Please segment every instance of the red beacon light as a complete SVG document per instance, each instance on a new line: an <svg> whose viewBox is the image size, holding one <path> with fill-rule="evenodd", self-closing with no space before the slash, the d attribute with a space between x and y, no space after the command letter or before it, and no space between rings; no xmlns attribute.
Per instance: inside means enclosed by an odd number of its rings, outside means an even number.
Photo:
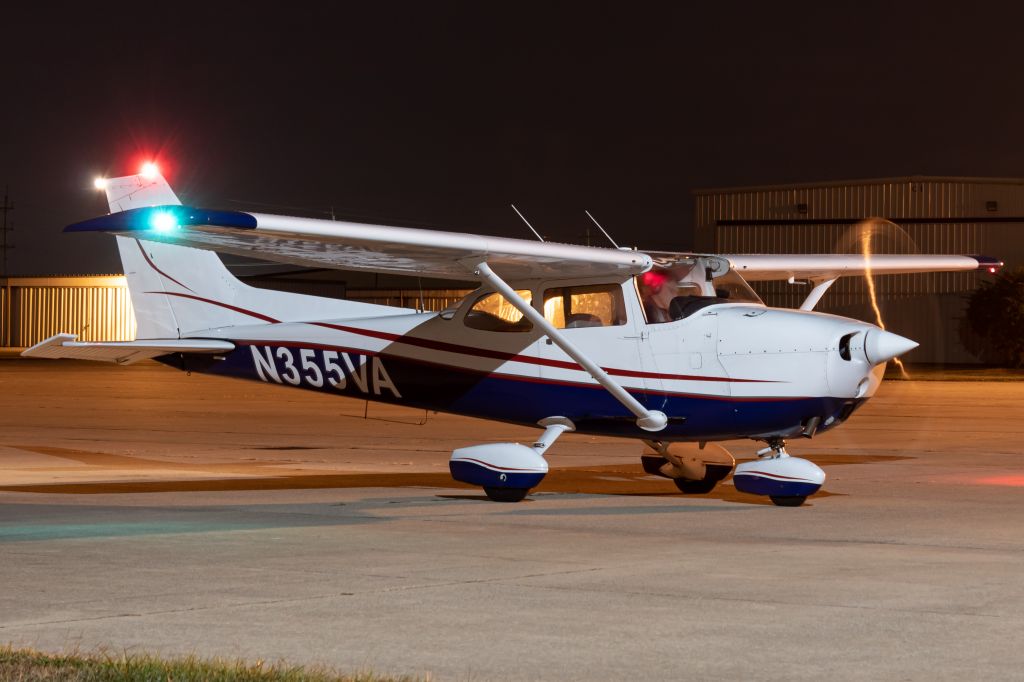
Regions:
<svg viewBox="0 0 1024 682"><path fill-rule="evenodd" d="M142 165L139 175L147 179L155 179L159 174L158 166L152 162L147 162Z"/></svg>
<svg viewBox="0 0 1024 682"><path fill-rule="evenodd" d="M665 272L656 270L651 270L644 273L640 276L640 284L654 292L660 291L665 282L669 279L669 275Z"/></svg>

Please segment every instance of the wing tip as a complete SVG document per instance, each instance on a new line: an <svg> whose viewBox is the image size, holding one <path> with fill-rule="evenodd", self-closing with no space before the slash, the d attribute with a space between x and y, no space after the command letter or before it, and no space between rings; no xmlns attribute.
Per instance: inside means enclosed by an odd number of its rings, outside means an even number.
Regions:
<svg viewBox="0 0 1024 682"><path fill-rule="evenodd" d="M994 257L982 255L971 255L969 257L974 259L978 264L977 270L987 272L991 274L995 274L1005 265L1004 262Z"/></svg>

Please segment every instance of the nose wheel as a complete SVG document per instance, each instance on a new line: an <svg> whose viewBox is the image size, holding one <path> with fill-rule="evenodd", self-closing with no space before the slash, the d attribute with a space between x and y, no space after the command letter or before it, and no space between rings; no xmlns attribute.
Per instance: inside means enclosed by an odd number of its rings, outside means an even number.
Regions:
<svg viewBox="0 0 1024 682"><path fill-rule="evenodd" d="M752 462L746 462L737 466L733 478L734 485L738 491L758 495L768 496L775 505L783 507L797 507L802 505L808 496L818 492L825 480L825 472L812 462L804 459L790 456L785 449L785 441L776 437L768 441L768 446L757 453L759 459Z"/></svg>
<svg viewBox="0 0 1024 682"><path fill-rule="evenodd" d="M769 498L775 505L783 507L797 507L802 505L806 500L806 496L769 496Z"/></svg>

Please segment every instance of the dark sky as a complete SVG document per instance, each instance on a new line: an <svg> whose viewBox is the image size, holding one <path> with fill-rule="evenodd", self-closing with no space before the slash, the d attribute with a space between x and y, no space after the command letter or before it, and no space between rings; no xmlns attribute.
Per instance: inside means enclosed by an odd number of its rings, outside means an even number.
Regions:
<svg viewBox="0 0 1024 682"><path fill-rule="evenodd" d="M0 25L0 185L7 184L14 204L11 269L16 274L120 271L110 238L59 234L65 224L107 212L90 183L96 174L132 174L145 156L156 156L184 202L205 206L315 215L335 210L339 216L510 236L530 236L507 205L514 201L540 230L554 239L574 240L587 228L586 207L623 243L684 250L692 244L692 188L903 175L1024 176L1023 12L967 2L952 12L933 3L725 3L668 10L636 9L640 3L590 3L543 10L523 3L325 3L322 10L299 4L160 3L80 4L74 11L52 7L31 15L6 9Z"/></svg>

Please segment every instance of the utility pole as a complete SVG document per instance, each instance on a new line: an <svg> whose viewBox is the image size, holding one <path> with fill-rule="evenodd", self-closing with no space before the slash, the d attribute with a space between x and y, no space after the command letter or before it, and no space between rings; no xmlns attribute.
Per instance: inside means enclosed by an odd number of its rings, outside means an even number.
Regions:
<svg viewBox="0 0 1024 682"><path fill-rule="evenodd" d="M15 209L9 200L8 188L5 186L3 201L0 211L2 211L2 225L0 225L0 252L2 252L2 262L5 292L3 309L0 314L3 331L3 342L5 347L11 347L11 316L12 304L11 299L12 291L8 266L8 250L13 247L9 246L8 233L14 229L8 226L8 213Z"/></svg>

